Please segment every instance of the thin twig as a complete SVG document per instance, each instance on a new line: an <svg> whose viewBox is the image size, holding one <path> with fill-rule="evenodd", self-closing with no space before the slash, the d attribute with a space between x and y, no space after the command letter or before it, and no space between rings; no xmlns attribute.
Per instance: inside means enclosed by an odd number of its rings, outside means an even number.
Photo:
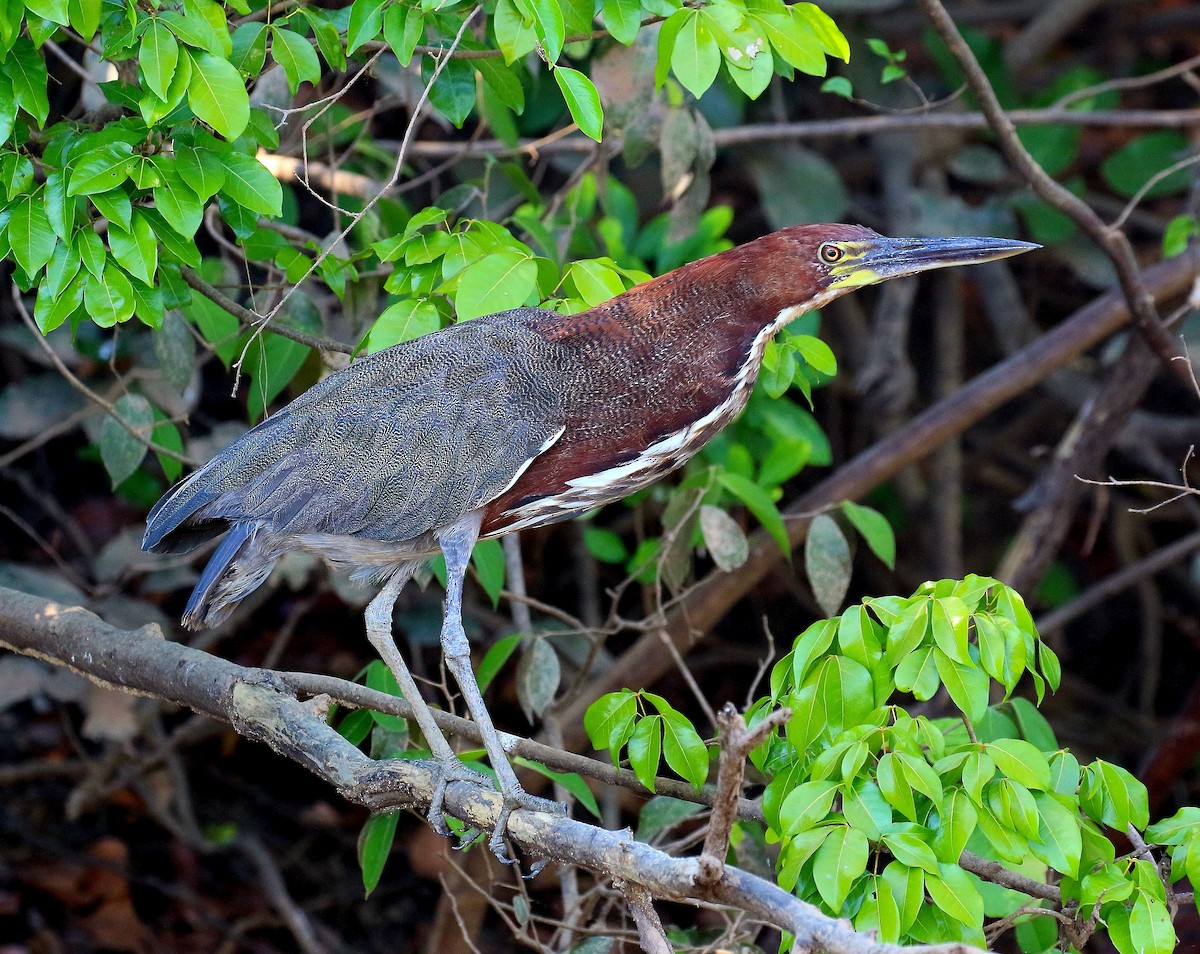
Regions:
<svg viewBox="0 0 1200 954"><path fill-rule="evenodd" d="M196 462L186 455L156 443L126 421L113 404L89 388L71 371L45 339L26 309L20 290L15 283L11 287L12 299L20 317L32 333L38 344L46 354L57 371L72 387L111 416L123 429L150 450L190 466L195 466Z"/></svg>
<svg viewBox="0 0 1200 954"><path fill-rule="evenodd" d="M654 908L651 896L644 886L619 880L614 883L625 898L638 930L639 941L645 954L674 954L674 949L667 937L661 921Z"/></svg>
<svg viewBox="0 0 1200 954"><path fill-rule="evenodd" d="M181 269L181 275L189 286L199 292L251 328L259 329L265 325L266 320L227 296L193 270L186 267ZM318 350L352 354L354 349L350 346L330 338L311 335L285 324L276 324L269 329L276 334Z"/></svg>
<svg viewBox="0 0 1200 954"><path fill-rule="evenodd" d="M261 333L307 279L313 275L335 247L344 241L376 204L383 198L384 192L394 186L399 180L421 112L429 98L430 91L461 42L468 26L474 17L474 12L465 17L449 48L441 51L437 63L414 108L396 157L392 172L381 191L366 201L360 210L351 217L349 222L311 263L303 276L291 286L275 305L256 325L252 338ZM246 350L235 364L239 371L246 354Z"/></svg>
<svg viewBox="0 0 1200 954"><path fill-rule="evenodd" d="M1027 150L1019 138L1012 119L1006 114L982 68L940 0L919 0L920 6L957 61L1005 155L1043 201L1072 219L1105 253L1112 262L1135 326L1157 358L1169 371L1190 387L1187 371L1175 361L1178 354L1175 343L1163 324L1147 290L1131 244L1122 232L1108 227L1086 203L1048 175Z"/></svg>
<svg viewBox="0 0 1200 954"><path fill-rule="evenodd" d="M698 860L698 878L702 883L713 884L720 880L724 869L732 827L737 818L737 805L741 794L747 757L752 750L758 746L773 732L791 718L793 712L785 707L772 712L752 730L747 730L745 720L731 703L725 703L717 719L720 752L717 783L717 793L702 851Z"/></svg>
<svg viewBox="0 0 1200 954"><path fill-rule="evenodd" d="M881 115L783 123L751 124L712 131L713 145L719 149L739 145L775 142L799 142L827 139L852 138L896 131L965 130L986 130L989 125L986 115L980 112L931 112L915 114ZM1123 110L1089 111L1048 108L1011 110L1006 115L1017 126L1069 125L1121 128L1188 129L1200 122L1200 109L1174 110ZM476 146L477 151L503 159L527 154L588 153L595 151L595 142L580 134L552 141L527 140L512 146L499 139L481 140ZM411 155L432 158L456 156L462 148L460 143L444 141L418 141L411 144Z"/></svg>

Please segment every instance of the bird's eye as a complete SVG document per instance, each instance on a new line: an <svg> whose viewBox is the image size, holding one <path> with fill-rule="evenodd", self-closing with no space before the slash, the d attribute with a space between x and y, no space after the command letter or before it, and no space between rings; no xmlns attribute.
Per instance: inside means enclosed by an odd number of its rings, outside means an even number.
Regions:
<svg viewBox="0 0 1200 954"><path fill-rule="evenodd" d="M832 265L838 262L843 258L844 254L843 250L837 245L830 243L826 243L821 245L818 251L818 255L822 262Z"/></svg>

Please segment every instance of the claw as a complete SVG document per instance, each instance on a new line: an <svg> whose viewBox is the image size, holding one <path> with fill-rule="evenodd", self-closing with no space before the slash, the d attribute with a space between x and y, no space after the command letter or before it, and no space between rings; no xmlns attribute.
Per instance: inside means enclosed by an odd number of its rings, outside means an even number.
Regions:
<svg viewBox="0 0 1200 954"><path fill-rule="evenodd" d="M510 856L504 839L512 812L517 808L559 815L566 815L569 807L564 803L528 794L518 785L516 789L501 793L504 799L503 806L488 842L488 847L500 862L509 865L516 864L518 860ZM528 877L536 875L546 863L542 861L536 864Z"/></svg>
<svg viewBox="0 0 1200 954"><path fill-rule="evenodd" d="M492 781L487 775L469 768L455 758L437 760L438 778L427 814L427 821L439 835L449 836L453 833L446 824L444 806L447 787L450 782L463 781L488 789L492 788Z"/></svg>

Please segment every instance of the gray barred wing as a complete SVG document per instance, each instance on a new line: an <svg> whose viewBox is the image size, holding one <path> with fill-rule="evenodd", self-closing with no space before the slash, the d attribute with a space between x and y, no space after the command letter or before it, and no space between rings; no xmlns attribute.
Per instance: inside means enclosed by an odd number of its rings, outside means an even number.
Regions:
<svg viewBox="0 0 1200 954"><path fill-rule="evenodd" d="M347 534L388 542L414 540L497 498L561 434L565 417L561 395L546 383L546 369L559 364L558 346L546 341L532 326L550 315L533 309L520 309L474 319L370 356L323 381L237 441L165 497L150 514L145 545L158 552L186 549L223 531L227 523L256 522L280 534L312 533Z"/></svg>

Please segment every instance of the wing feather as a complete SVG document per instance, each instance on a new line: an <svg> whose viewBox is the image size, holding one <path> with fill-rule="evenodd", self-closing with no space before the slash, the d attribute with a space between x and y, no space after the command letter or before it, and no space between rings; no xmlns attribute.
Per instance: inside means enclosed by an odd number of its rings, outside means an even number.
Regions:
<svg viewBox="0 0 1200 954"><path fill-rule="evenodd" d="M530 326L546 313L522 308L468 321L373 355L326 379L238 440L166 496L151 512L144 546L157 551L179 549L221 531L228 523L255 522L281 534L308 533L351 534L388 542L412 541L497 498L562 429L566 415L550 373L560 360L556 347Z"/></svg>

